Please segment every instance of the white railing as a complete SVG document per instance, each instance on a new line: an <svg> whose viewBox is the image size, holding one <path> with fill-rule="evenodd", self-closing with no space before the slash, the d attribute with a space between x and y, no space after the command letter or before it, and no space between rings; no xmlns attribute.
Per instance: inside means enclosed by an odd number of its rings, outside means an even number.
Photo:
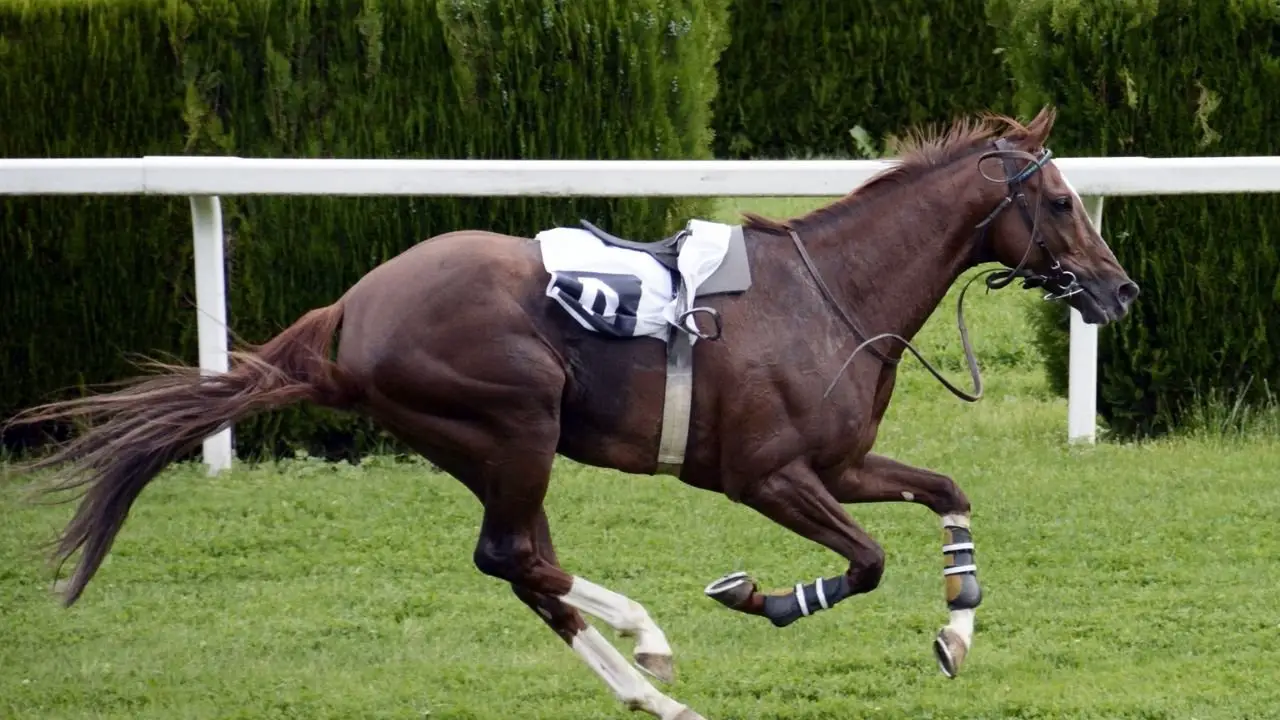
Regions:
<svg viewBox="0 0 1280 720"><path fill-rule="evenodd" d="M390 195L479 196L701 196L705 197L794 196L829 197L843 195L889 165L882 161L789 160L781 161L652 161L257 159L183 156L116 159L0 159L0 195L189 195L193 220L200 367L212 373L227 370L226 297L219 195L318 195L351 196ZM1103 197L1171 194L1280 193L1280 157L1158 158L1062 158L1055 161L1087 203L1094 224L1101 226ZM1084 324L1078 312L1071 311L1070 382L1068 405L1068 441L1093 443L1096 431L1097 327ZM229 429L205 440L204 459L212 473L230 466L234 455Z"/></svg>

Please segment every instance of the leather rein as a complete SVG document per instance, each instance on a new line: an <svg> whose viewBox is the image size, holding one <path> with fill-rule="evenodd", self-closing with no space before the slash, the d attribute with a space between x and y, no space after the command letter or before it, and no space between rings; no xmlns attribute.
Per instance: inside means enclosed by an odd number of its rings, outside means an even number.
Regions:
<svg viewBox="0 0 1280 720"><path fill-rule="evenodd" d="M1008 191L1004 199L974 228L984 241L993 221L1008 207L1016 205L1030 233L1030 238L1020 262L1014 269L998 268L978 273L963 285L957 301L956 319L966 361L974 388L970 393L957 387L939 372L910 341L894 333L882 333L869 337L839 302L826 284L796 231L788 227L788 232L803 262L823 296L853 333L861 342L850 354L825 391L824 398L833 390L858 352L866 348L887 365L897 365L901 359L888 356L870 343L883 339L895 339L902 343L944 387L962 400L974 403L983 396L983 384L977 361L971 346L963 313L963 299L971 283L979 277L986 276L988 290L1004 288L1021 276L1024 288L1043 287L1047 289L1045 300L1062 299L1081 291L1076 276L1062 266L1038 233L1039 204L1033 215L1023 184L1051 159L1053 153L1045 147L1038 156L1012 147L1004 138L994 141L995 149L984 153L978 159L980 173L989 181L1006 183ZM1030 271L1025 267L1033 245L1039 247L1050 259L1050 268L1043 274ZM994 156L1001 159L1006 178L992 178L982 171L982 162ZM1019 158L1028 160L1028 164L1018 170L1015 164Z"/></svg>

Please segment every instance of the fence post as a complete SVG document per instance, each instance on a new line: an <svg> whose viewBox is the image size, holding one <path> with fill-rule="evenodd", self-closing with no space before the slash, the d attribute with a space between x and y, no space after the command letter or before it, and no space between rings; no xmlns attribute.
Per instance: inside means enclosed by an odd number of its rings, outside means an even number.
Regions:
<svg viewBox="0 0 1280 720"><path fill-rule="evenodd" d="M1069 387L1068 396L1068 443L1094 444L1096 437L1097 365L1098 326L1085 323L1080 312L1072 308L1070 314ZM1102 233L1103 196L1082 197L1087 214L1098 232Z"/></svg>
<svg viewBox="0 0 1280 720"><path fill-rule="evenodd" d="M228 338L226 317L227 311L224 252L224 240L220 202L218 196L191 196L190 201L193 231L199 360L200 367L206 374L227 372L228 367ZM229 427L203 440L203 459L211 476L230 468L233 458L231 427Z"/></svg>

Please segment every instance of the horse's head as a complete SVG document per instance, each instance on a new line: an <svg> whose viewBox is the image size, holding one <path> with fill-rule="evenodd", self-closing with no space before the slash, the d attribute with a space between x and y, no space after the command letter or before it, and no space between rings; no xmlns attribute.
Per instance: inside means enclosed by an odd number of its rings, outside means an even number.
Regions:
<svg viewBox="0 0 1280 720"><path fill-rule="evenodd" d="M1104 324L1124 317L1140 290L1123 269L1091 221L1082 200L1050 158L1053 154L1044 146L1056 114L1046 106L1027 127L1015 129L995 141L995 149L982 155L978 166L985 179L1004 185L1006 195L981 224L992 255L1012 271L988 279L990 287L1004 286L1017 277L1023 278L1025 287L1043 287L1051 298L1064 298L1090 324Z"/></svg>

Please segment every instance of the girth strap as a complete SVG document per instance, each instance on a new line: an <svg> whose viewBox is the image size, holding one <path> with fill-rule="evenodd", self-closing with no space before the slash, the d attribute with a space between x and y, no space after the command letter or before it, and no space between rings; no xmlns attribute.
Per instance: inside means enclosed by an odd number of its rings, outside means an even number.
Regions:
<svg viewBox="0 0 1280 720"><path fill-rule="evenodd" d="M657 462L657 473L678 477L685 459L691 412L693 343L691 335L686 332L673 328L668 341L667 354L666 381L661 432Z"/></svg>

